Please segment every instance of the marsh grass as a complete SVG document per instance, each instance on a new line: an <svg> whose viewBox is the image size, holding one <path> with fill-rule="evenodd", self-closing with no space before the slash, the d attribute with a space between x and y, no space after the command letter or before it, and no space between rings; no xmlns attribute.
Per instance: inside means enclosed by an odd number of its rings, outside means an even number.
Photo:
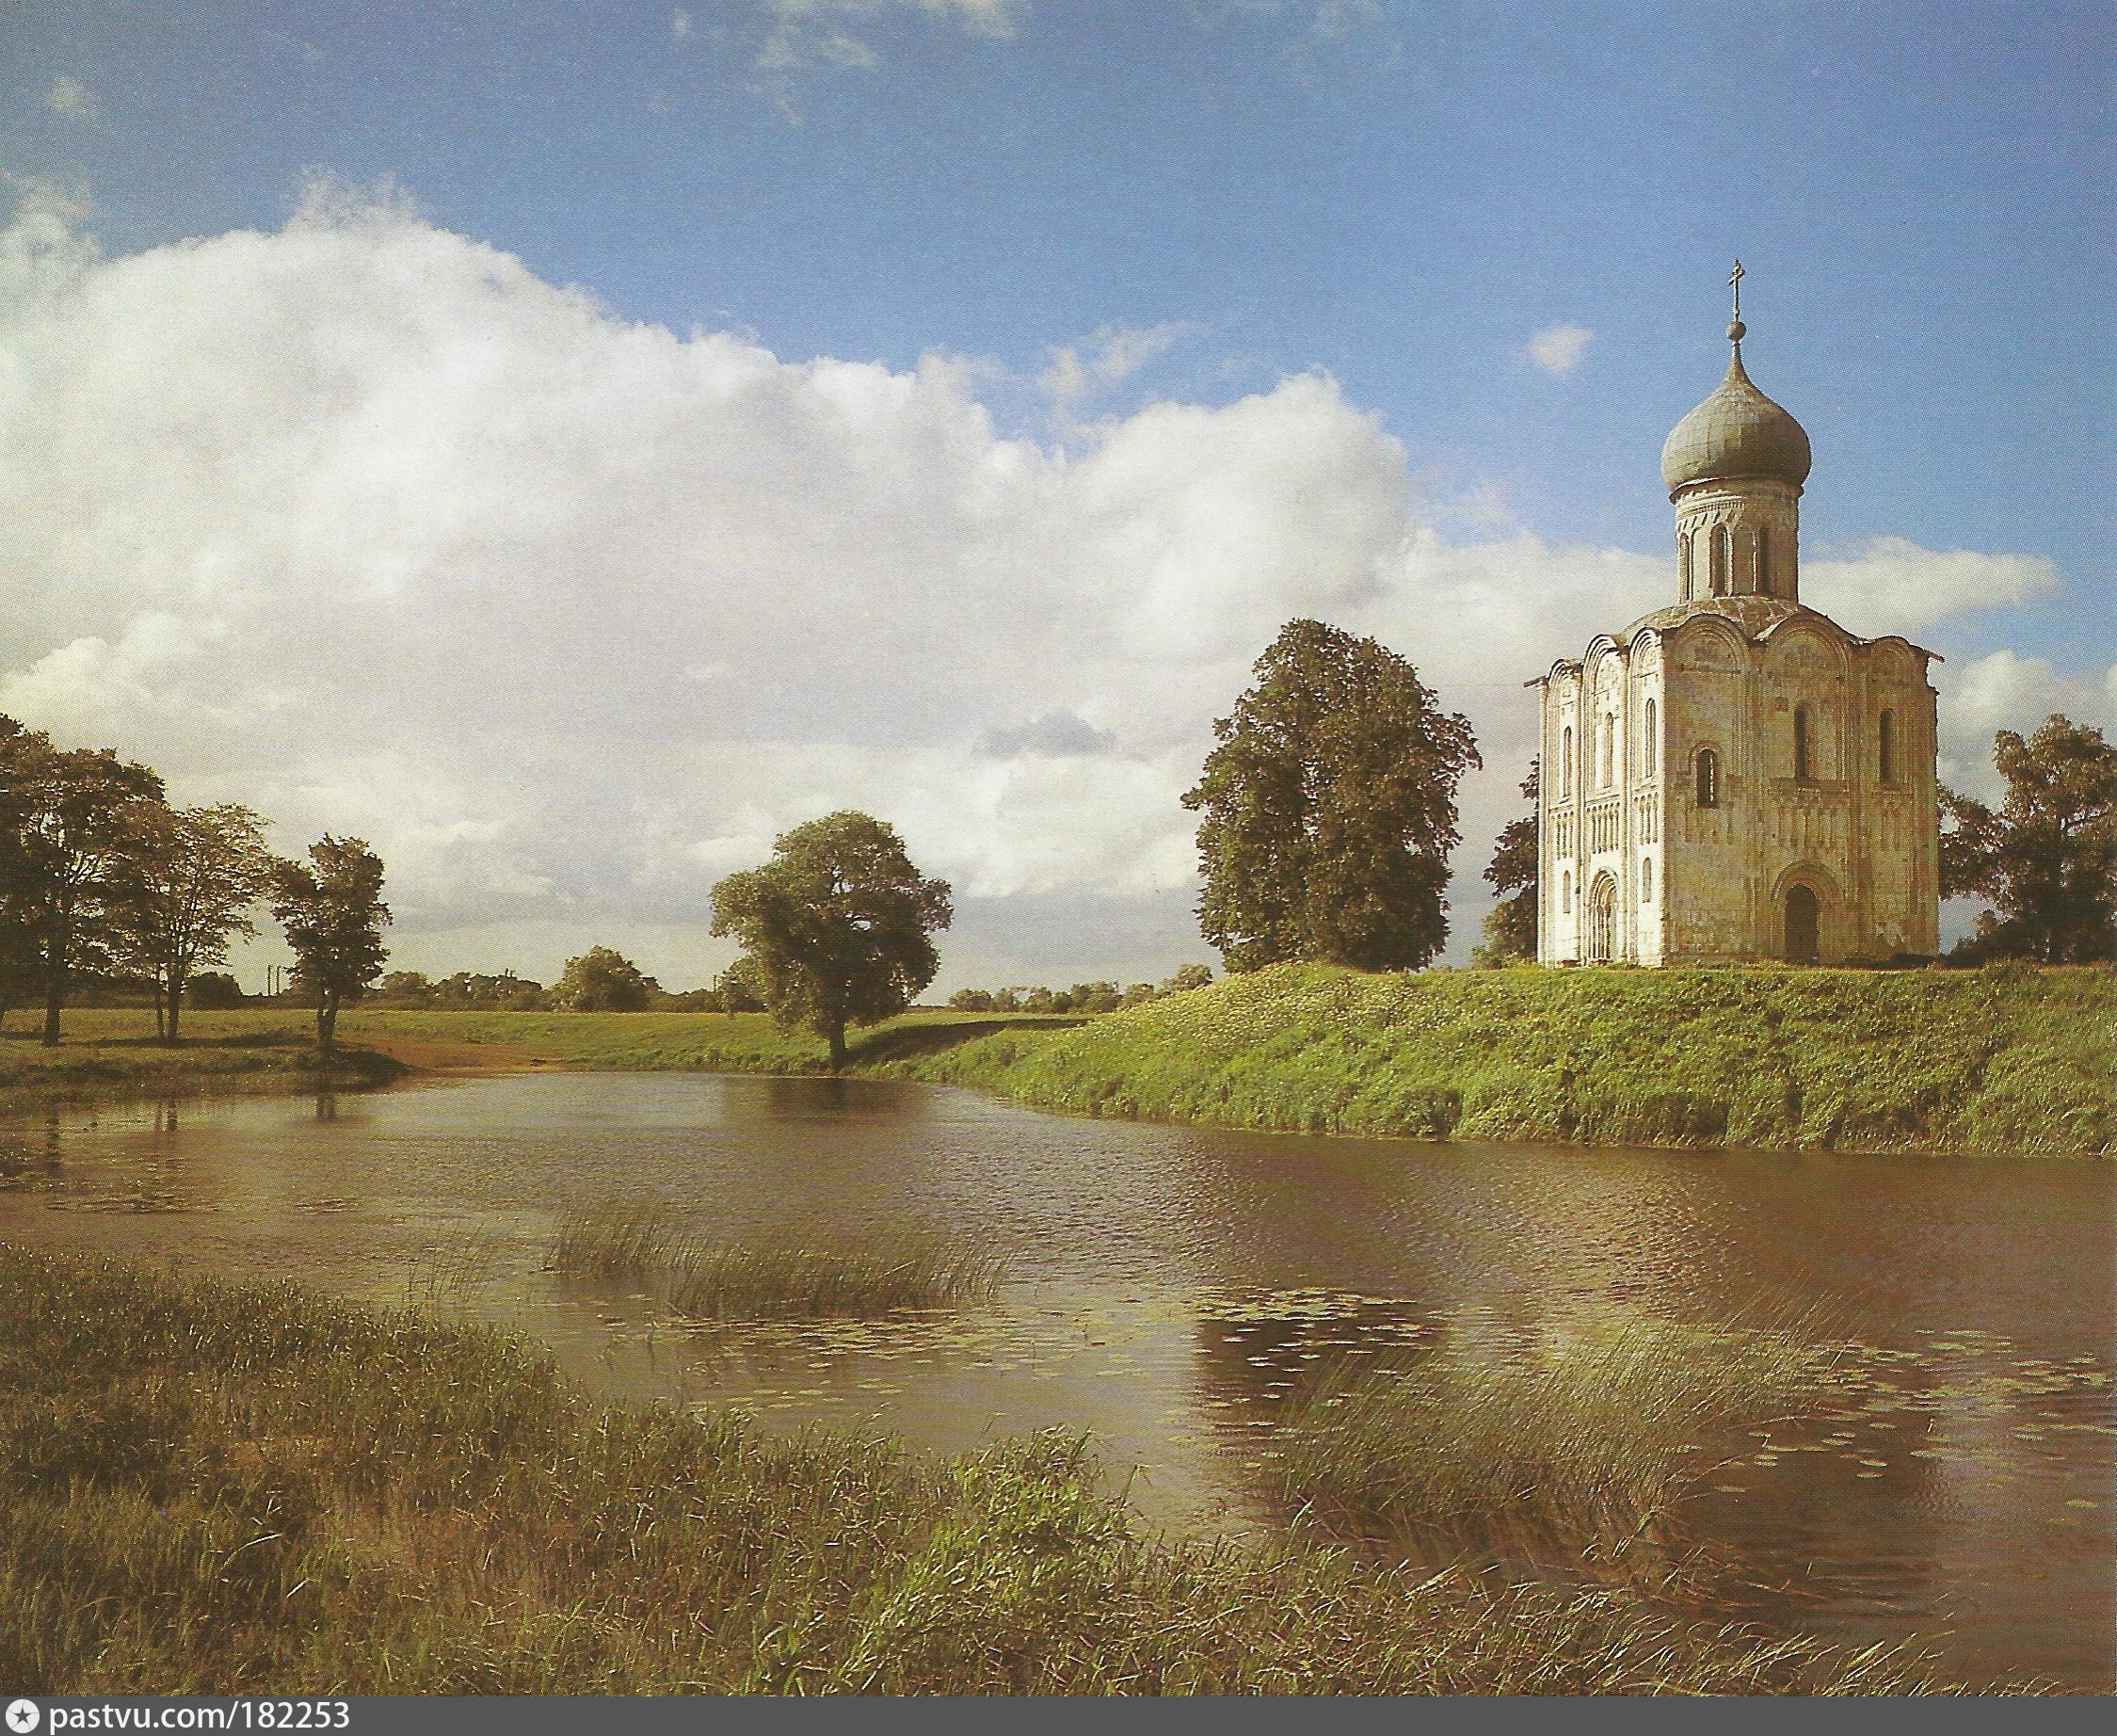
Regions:
<svg viewBox="0 0 2117 1736"><path fill-rule="evenodd" d="M1524 1560L1658 1578L1676 1573L1685 1555L1675 1521L1682 1500L1715 1464L1713 1447L1740 1429L1785 1417L1828 1366L1817 1315L1778 1313L1711 1329L1636 1315L1588 1318L1560 1329L1521 1356L1450 1348L1338 1368L1287 1410L1277 1470L1282 1493L1307 1521L1335 1535L1391 1539L1429 1556Z"/></svg>
<svg viewBox="0 0 2117 1736"><path fill-rule="evenodd" d="M44 1695L780 1692L1884 1692L1939 1687L1930 1667L1896 1650L1857 1651L1684 1616L1629 1595L1386 1568L1314 1544L1173 1546L1141 1535L1076 1440L1041 1436L947 1462L838 1434L772 1438L741 1415L592 1405L546 1358L491 1331L348 1308L290 1285L240 1286L0 1246L0 1680Z"/></svg>
<svg viewBox="0 0 2117 1736"><path fill-rule="evenodd" d="M859 1242L831 1248L779 1243L714 1245L683 1233L657 1209L600 1205L575 1209L565 1216L553 1245L553 1268L565 1276L648 1283L673 1311L697 1319L871 1317L900 1310L952 1308L992 1300L1003 1273L1001 1261L958 1240L909 1231L877 1232Z"/></svg>

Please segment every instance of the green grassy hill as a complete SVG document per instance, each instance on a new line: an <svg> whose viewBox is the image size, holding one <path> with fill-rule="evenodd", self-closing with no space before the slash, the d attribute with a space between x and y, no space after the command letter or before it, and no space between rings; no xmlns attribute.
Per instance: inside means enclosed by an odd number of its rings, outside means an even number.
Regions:
<svg viewBox="0 0 2117 1736"><path fill-rule="evenodd" d="M1608 1143L1783 1146L2108 1155L2111 1144L2113 977L2100 970L1850 972L1762 967L1664 971L1546 971L1371 975L1323 967L1286 965L1053 1033L1002 1032L883 1070L992 1089L1036 1107L1070 1113L1330 1133Z"/></svg>

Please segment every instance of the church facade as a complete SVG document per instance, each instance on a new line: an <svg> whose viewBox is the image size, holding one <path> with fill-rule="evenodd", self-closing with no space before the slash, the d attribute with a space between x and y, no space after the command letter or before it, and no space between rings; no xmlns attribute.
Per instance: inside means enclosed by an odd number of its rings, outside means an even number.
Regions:
<svg viewBox="0 0 2117 1736"><path fill-rule="evenodd" d="M1731 360L1722 383L1675 427L1662 449L1662 473L1676 514L1676 603L1651 612L1542 676L1537 958L1546 965L1625 962L1648 965L1772 958L1823 964L1932 955L1939 949L1936 697L1926 671L1934 654L1897 635L1865 640L1799 601L1799 502L1812 463L1808 437L1794 418L1752 384L1742 364L1738 269Z"/></svg>

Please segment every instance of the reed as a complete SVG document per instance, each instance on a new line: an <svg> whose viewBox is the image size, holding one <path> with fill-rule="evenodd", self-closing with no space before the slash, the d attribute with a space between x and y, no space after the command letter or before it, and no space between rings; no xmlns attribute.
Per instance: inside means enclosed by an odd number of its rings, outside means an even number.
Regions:
<svg viewBox="0 0 2117 1736"><path fill-rule="evenodd" d="M985 1251L950 1238L912 1231L873 1232L860 1242L827 1247L780 1243L715 1245L683 1234L655 1208L600 1205L575 1209L563 1219L553 1245L553 1268L567 1276L649 1283L672 1310L698 1319L865 1317L899 1310L949 1308L991 1300L1002 1275L1002 1263Z"/></svg>
<svg viewBox="0 0 2117 1736"><path fill-rule="evenodd" d="M1628 1595L1375 1567L1312 1543L1173 1545L1141 1534L1077 1441L1043 1435L946 1462L880 1440L821 1433L774 1438L739 1414L593 1405L541 1355L490 1331L347 1308L290 1285L242 1286L0 1246L0 1680L40 1695L588 1694L819 1692L1898 1692L1945 1687L1927 1664L1900 1650L1855 1651L1686 1616Z"/></svg>
<svg viewBox="0 0 2117 1736"><path fill-rule="evenodd" d="M1287 1410L1277 1471L1282 1491L1307 1521L1335 1535L1389 1538L1424 1551L1582 1563L1590 1567L1665 1569L1676 1506L1712 1463L1711 1443L1784 1414L1824 1363L1809 1321L1800 1316L1708 1329L1634 1315L1578 1322L1521 1356L1450 1348L1336 1370Z"/></svg>

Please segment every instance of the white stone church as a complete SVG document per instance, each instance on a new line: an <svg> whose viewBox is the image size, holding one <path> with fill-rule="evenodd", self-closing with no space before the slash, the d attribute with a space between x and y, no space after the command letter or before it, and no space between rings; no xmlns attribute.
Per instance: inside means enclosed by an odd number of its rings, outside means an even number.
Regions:
<svg viewBox="0 0 2117 1736"><path fill-rule="evenodd" d="M1650 613L1542 676L1538 958L1545 965L1615 962L1647 965L1772 958L1809 963L1931 955L1939 947L1935 693L1926 676L1933 653L1895 635L1864 640L1799 602L1798 504L1812 463L1808 437L1794 418L1753 385L1742 365L1738 269L1732 356L1724 381L1669 434L1660 462L1676 515L1678 603Z"/></svg>

